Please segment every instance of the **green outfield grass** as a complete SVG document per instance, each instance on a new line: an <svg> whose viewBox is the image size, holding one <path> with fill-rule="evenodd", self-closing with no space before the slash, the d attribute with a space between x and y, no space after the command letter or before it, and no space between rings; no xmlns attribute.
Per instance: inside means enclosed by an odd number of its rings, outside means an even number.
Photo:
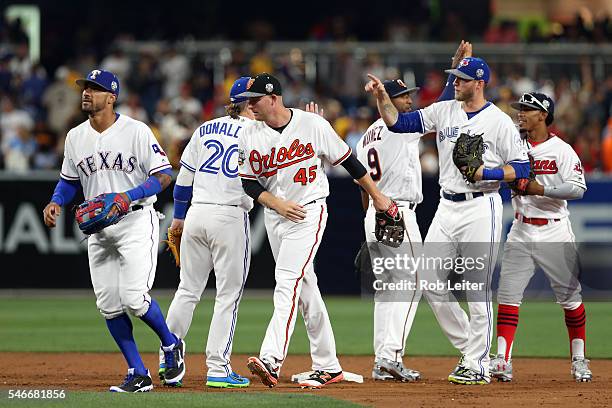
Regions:
<svg viewBox="0 0 612 408"><path fill-rule="evenodd" d="M93 296L60 298L48 297L35 298L21 296L0 298L0 351L32 351L51 352L74 351L117 351L116 345L108 333L102 317L97 312ZM519 328L513 352L514 356L566 357L568 352L567 334L562 311L558 305L552 302L528 302L521 307ZM372 355L373 313L373 301L357 298L327 297L326 301L334 329L338 353L342 355ZM241 305L235 338L234 353L255 353L259 350L272 310L272 298L251 297L247 295ZM458 355L442 333L427 303L422 300L407 346L407 355ZM610 320L611 303L592 302L586 304L587 316L587 353L590 358L612 358L612 350L607 346L612 335ZM204 350L213 303L207 298L198 306L190 332L186 339L191 350ZM135 335L141 351L156 352L160 342L145 324L134 318ZM289 352L308 354L308 341L301 318L296 325ZM165 313L171 299L162 296L158 300Z"/></svg>
<svg viewBox="0 0 612 408"><path fill-rule="evenodd" d="M285 408L296 407L316 408L327 407L333 408L338 407L359 407L359 405L326 397L303 394L277 393L231 393L231 397L226 393L149 393L135 395L131 394L123 394L92 392L67 392L66 399L48 400L18 400L14 399L8 400L7 392L0 391L0 406L3 402L8 401L8 406L23 407L33 407L48 406L102 408L121 406L126 407L141 408L148 405L153 406L162 406L166 408L180 408L213 406L217 408L232 408L238 406L246 407L250 406L257 407L281 406Z"/></svg>

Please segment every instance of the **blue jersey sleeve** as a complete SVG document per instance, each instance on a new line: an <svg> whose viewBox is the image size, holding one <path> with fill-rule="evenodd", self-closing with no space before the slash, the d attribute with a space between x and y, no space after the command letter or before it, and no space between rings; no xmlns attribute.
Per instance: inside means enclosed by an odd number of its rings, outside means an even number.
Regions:
<svg viewBox="0 0 612 408"><path fill-rule="evenodd" d="M442 93L440 95L437 100L438 102L440 101L444 101L454 99L454 84L455 76L451 73L448 78L445 86Z"/></svg>
<svg viewBox="0 0 612 408"><path fill-rule="evenodd" d="M420 111L418 110L413 112L399 113L397 122L392 126L388 127L389 130L395 133L424 133L424 128Z"/></svg>

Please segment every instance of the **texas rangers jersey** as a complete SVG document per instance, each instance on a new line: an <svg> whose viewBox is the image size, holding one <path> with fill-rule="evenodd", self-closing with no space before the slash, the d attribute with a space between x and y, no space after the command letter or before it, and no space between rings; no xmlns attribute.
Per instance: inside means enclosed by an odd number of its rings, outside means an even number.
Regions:
<svg viewBox="0 0 612 408"><path fill-rule="evenodd" d="M281 134L262 121L257 121L254 125L244 129L239 139L239 175L244 178L256 180L269 192L283 199L305 204L317 199L329 196L329 186L324 167L326 161L335 167L351 155L351 149L335 132L329 122L316 114L295 109L291 109L294 115Z"/></svg>
<svg viewBox="0 0 612 408"><path fill-rule="evenodd" d="M453 100L434 103L423 109L418 110L421 118L424 134L436 130L436 136L440 167L440 173L439 182L442 189L449 193L459 193L483 191L495 191L499 189L500 181L482 181L468 184L453 162L452 155L457 137L461 134L465 133L469 135L482 135L484 143L484 152L483 156L484 166L488 168L500 167L512 161L523 162L528 162L527 151L517 130L510 117L490 102L477 114L470 119L462 108L461 102Z"/></svg>
<svg viewBox="0 0 612 408"><path fill-rule="evenodd" d="M241 117L233 120L229 115L203 123L193 134L181 157L181 165L195 173L193 185L193 192L192 203L231 205L239 206L248 211L253 207L252 199L244 193L238 173L238 137L244 128L254 123L251 119Z"/></svg>
<svg viewBox="0 0 612 408"><path fill-rule="evenodd" d="M571 183L586 190L584 171L579 158L571 146L552 133L549 139L529 148L529 152L534 159L534 169L538 183L545 186L559 185L563 183ZM566 200L540 196L528 195L530 196L516 196L512 201L513 209L526 217L533 218L545 218L552 219L565 217L569 215Z"/></svg>
<svg viewBox="0 0 612 408"><path fill-rule="evenodd" d="M64 156L61 172L61 177L67 180L80 180L83 190L85 199L90 199L102 193L123 192L142 184L152 174L171 167L166 154L158 143L149 127L144 123L133 119L125 115L120 115L112 125L100 134L90 126L89 119L69 131L66 138ZM157 199L155 195L134 201L136 204L145 205L154 203Z"/></svg>
<svg viewBox="0 0 612 408"><path fill-rule="evenodd" d="M421 171L418 142L422 134L418 133L407 133L397 134L389 130L381 118L374 122L366 131L355 147L357 157L362 164L368 169L371 176L383 194L396 200L419 203L423 200Z"/></svg>

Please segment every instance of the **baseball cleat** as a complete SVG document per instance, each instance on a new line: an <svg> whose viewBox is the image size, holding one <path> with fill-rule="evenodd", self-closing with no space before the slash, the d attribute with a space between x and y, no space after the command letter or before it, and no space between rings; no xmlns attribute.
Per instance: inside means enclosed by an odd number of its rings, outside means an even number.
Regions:
<svg viewBox="0 0 612 408"><path fill-rule="evenodd" d="M590 361L588 359L580 358L574 358L572 362L571 369L571 373L574 377L577 382L588 382L592 381L592 373L588 365Z"/></svg>
<svg viewBox="0 0 612 408"><path fill-rule="evenodd" d="M249 357L247 365L251 373L259 377L263 384L271 388L278 384L278 375L275 373L270 365L257 357Z"/></svg>
<svg viewBox="0 0 612 408"><path fill-rule="evenodd" d="M372 379L376 381L381 381L392 380L394 379L392 375L391 375L386 372L381 371L380 366L378 362L378 360L376 360L373 367L372 372Z"/></svg>
<svg viewBox="0 0 612 408"><path fill-rule="evenodd" d="M452 372L451 375L455 374L464 369L465 367L464 365L465 355L462 355L459 360L455 368Z"/></svg>
<svg viewBox="0 0 612 408"><path fill-rule="evenodd" d="M511 382L513 378L512 360L510 358L507 362L503 355L499 355L490 360L489 369L491 377L496 379L501 382Z"/></svg>
<svg viewBox="0 0 612 408"><path fill-rule="evenodd" d="M250 384L250 379L243 377L233 371L229 376L223 377L216 377L208 376L207 379L206 386L214 388L247 388Z"/></svg>
<svg viewBox="0 0 612 408"><path fill-rule="evenodd" d="M467 368L463 368L457 371L453 371L448 377L449 382L456 384L467 385L484 385L490 383L490 378L482 375L478 372L474 370Z"/></svg>
<svg viewBox="0 0 612 408"><path fill-rule="evenodd" d="M152 379L148 370L146 375L138 375L134 373L134 369L130 368L127 375L124 380L122 384L118 386L111 386L109 390L111 392L133 393L140 392L147 392L153 389Z"/></svg>
<svg viewBox="0 0 612 408"><path fill-rule="evenodd" d="M381 358L378 362L381 371L389 374L395 379L399 381L406 382L411 382L416 381L420 379L420 374L418 371L410 369L405 367L402 362L396 362L385 358Z"/></svg>
<svg viewBox="0 0 612 408"><path fill-rule="evenodd" d="M326 372L327 371L315 370L310 376L310 377L302 381L298 385L302 388L319 389L329 384L341 382L344 378L342 371L334 373Z"/></svg>
<svg viewBox="0 0 612 408"><path fill-rule="evenodd" d="M177 343L167 347L162 347L165 359L165 370L164 368L162 383L168 386L181 386L181 383L186 371L184 358L185 354L185 342L179 338Z"/></svg>

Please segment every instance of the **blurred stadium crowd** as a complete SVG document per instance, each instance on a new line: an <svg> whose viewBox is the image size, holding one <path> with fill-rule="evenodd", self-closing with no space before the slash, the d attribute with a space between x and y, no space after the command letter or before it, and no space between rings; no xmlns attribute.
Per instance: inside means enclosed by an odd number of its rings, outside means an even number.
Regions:
<svg viewBox="0 0 612 408"><path fill-rule="evenodd" d="M204 57L178 52L171 46L152 51L129 53L117 45L94 51L80 51L65 64L49 69L30 60L27 37L18 24L4 21L0 26L0 169L23 172L33 169L58 169L61 164L63 140L68 130L85 119L80 110L80 91L73 81L97 66L118 74L122 87L116 111L149 123L175 166L186 142L200 123L223 114L230 86L237 77L267 71L279 76L284 87L283 94L286 105L303 108L306 102L317 101L340 136L352 146L377 117L375 103L364 94L363 87L368 71L384 78L394 78L403 75L394 67L386 66L380 55L371 53L360 59L352 58L350 53L339 52L334 57L333 69L324 77L311 81L306 80L304 56L299 48L282 55L268 53L265 41L250 55L238 47L232 50L221 79L218 73ZM595 81L591 57L585 57L579 62L578 76L557 72L554 77L529 78L520 70L494 76L487 88L487 97L514 118L516 113L509 107L522 93L536 90L552 95L556 103L555 122L551 130L573 145L588 173L612 173L612 73L606 72L604 82ZM481 35L484 43L502 43L550 41L606 43L612 41L612 25L608 16L579 17L572 25L554 26L544 35L537 24L520 33L516 23L502 22L490 24ZM425 107L438 97L446 80L441 69L429 69L418 84L421 88L414 107ZM387 40L394 41L419 38L419 24L407 22L388 24ZM421 161L424 173L437 174L437 156L433 137L424 137L421 146ZM344 29L341 20L313 28L311 38L316 40L346 38L338 33ZM461 33L454 28L451 40L441 31L438 39L455 41ZM461 23L449 21L447 27L461 27ZM493 73L498 72L496 65L492 64Z"/></svg>

